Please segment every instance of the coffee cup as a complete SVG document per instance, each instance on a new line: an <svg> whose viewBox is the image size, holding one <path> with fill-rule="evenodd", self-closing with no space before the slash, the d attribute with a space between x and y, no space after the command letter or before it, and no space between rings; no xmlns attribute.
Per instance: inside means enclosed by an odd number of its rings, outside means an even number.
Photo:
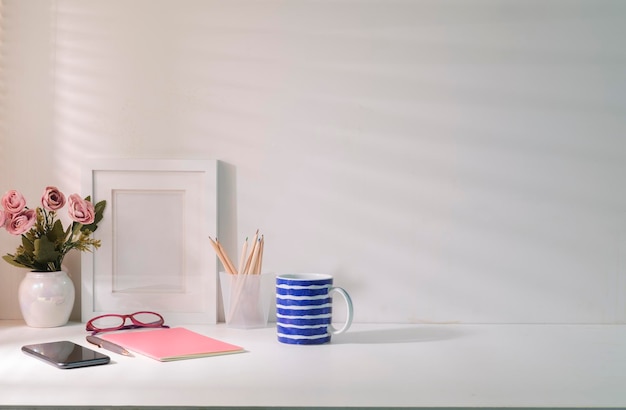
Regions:
<svg viewBox="0 0 626 410"><path fill-rule="evenodd" d="M348 330L353 320L353 306L349 294L342 288L333 286L333 276L326 274L310 273L302 274L284 274L276 276L276 316L278 341L287 344L321 344L330 342L332 335L340 334ZM332 293L337 293L342 296L346 304L346 320L340 328L335 328L332 323Z"/></svg>

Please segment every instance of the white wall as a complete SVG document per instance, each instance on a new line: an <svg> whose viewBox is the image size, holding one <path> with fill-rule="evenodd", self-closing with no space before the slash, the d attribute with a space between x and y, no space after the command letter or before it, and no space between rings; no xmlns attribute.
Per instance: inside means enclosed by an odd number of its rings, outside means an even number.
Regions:
<svg viewBox="0 0 626 410"><path fill-rule="evenodd" d="M586 322L601 323L626 322L626 191L622 182L626 169L626 94L625 1L279 0L180 1L158 0L4 0L3 17L0 191L16 187L35 199L46 184L56 184L68 191L80 190L80 162L84 157L202 158L223 160L233 171L236 185L236 238L240 241L260 227L267 240L265 267L278 272L321 271L336 274L336 283L352 292L358 322ZM14 297L21 272L4 264L0 266L0 317L20 317ZM16 240L0 234L0 252L14 251ZM68 262L79 272L77 255Z"/></svg>

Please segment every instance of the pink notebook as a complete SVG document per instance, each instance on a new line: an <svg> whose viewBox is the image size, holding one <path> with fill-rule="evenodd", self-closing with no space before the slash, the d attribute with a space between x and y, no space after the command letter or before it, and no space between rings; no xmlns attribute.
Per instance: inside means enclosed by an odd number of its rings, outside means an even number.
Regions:
<svg viewBox="0 0 626 410"><path fill-rule="evenodd" d="M163 328L151 330L122 333L113 333L101 335L100 337L119 345L127 349L160 361L169 361L226 354L243 352L244 348L205 336L184 328L177 328Z"/></svg>

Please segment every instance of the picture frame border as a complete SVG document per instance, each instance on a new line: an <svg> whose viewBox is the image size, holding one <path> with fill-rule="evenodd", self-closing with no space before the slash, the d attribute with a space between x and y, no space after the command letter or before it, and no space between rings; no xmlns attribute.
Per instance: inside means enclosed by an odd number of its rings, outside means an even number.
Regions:
<svg viewBox="0 0 626 410"><path fill-rule="evenodd" d="M206 255L202 255L201 268L201 281L203 289L199 292L195 289L197 297L205 297L205 300L197 301L202 307L201 311L182 312L168 311L166 307L158 309L158 313L162 314L168 321L191 324L217 324L218 314L217 259L214 252L210 251L209 235L217 235L218 223L218 160L120 159L91 159L82 168L82 188L85 195L90 195L94 204L103 199L95 196L94 182L98 173L113 173L120 172L120 177L126 172L142 172L158 171L160 176L164 173L180 173L189 172L202 174L204 191L202 215L196 215L201 225L202 238L196 238L206 242ZM102 289L96 291L95 286L98 270L98 258L105 257L95 252L81 252L81 318L83 323L96 316L109 313L129 314L119 306L107 306L100 310L96 309L97 296ZM105 217L99 224L113 224L112 220L106 218L107 212L111 212L109 203L105 212ZM99 238L103 241L115 241L111 238ZM105 188L114 190L115 186ZM159 297L159 293L155 293L155 298ZM97 230L93 236L97 238ZM113 292L113 284L109 292Z"/></svg>

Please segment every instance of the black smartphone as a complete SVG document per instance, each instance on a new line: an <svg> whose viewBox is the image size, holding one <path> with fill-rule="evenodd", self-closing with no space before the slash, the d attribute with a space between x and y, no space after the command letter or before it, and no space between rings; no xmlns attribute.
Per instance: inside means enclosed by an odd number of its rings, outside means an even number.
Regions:
<svg viewBox="0 0 626 410"><path fill-rule="evenodd" d="M23 346L21 350L25 353L62 369L67 369L106 364L110 362L110 357L90 349L69 341L58 341L45 343L28 345Z"/></svg>

